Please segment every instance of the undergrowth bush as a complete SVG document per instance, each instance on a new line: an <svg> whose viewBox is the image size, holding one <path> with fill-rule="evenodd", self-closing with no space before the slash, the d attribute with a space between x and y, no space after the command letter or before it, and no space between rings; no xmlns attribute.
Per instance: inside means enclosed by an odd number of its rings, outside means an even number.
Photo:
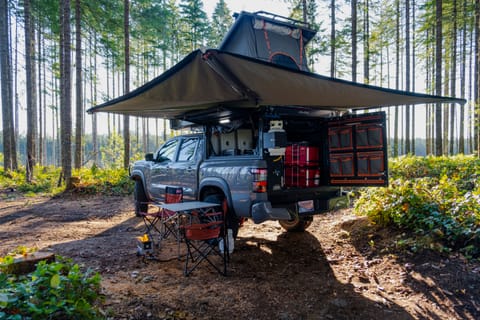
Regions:
<svg viewBox="0 0 480 320"><path fill-rule="evenodd" d="M93 194L120 195L132 194L134 186L133 182L129 177L129 175L126 169L113 169L115 168L100 169L93 165L91 168L83 168L74 171L74 175L80 177L80 182L75 185L75 189L74 191L82 193Z"/></svg>
<svg viewBox="0 0 480 320"><path fill-rule="evenodd" d="M104 297L100 293L100 277L98 273L93 273L90 269L82 273L78 264L74 264L72 260L57 256L55 262L47 263L43 261L39 262L33 272L23 276L19 276L2 273L2 268L13 262L13 255L8 255L0 259L0 319L18 320L23 319L100 319L104 318L99 310Z"/></svg>
<svg viewBox="0 0 480 320"><path fill-rule="evenodd" d="M448 157L429 157L425 158L408 156L392 160L390 164L391 179L390 186L386 188L366 188L361 191L359 198L355 201L354 212L366 215L375 223L385 226L392 226L413 231L419 236L430 239L430 245L434 242L439 245L433 247L443 250L458 250L470 257L480 257L480 186L477 178L480 171L480 163L478 158L464 156Z"/></svg>
<svg viewBox="0 0 480 320"><path fill-rule="evenodd" d="M79 178L79 182L75 184L73 192L93 194L118 195L132 194L134 185L129 178L127 170L110 168L103 169L93 166L90 168L82 168L78 170L73 170L72 175ZM33 178L30 183L26 181L25 171L23 168L18 171L13 171L5 172L0 167L0 189L12 188L27 195L42 194L58 194L65 191L65 185L57 186L60 178L61 169L56 167L50 166L46 167L36 166L33 173Z"/></svg>
<svg viewBox="0 0 480 320"><path fill-rule="evenodd" d="M17 171L12 171L4 172L3 167L0 171L0 189L11 188L26 194L47 193L59 193L62 189L57 187L61 169L56 167L50 166L46 167L36 166L34 169L34 174L31 182L27 182L26 177L25 168L21 168Z"/></svg>

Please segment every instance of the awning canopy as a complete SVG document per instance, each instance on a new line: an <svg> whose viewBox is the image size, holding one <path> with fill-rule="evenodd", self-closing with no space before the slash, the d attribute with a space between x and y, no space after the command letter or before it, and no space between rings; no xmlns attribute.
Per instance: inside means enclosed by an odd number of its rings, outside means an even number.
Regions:
<svg viewBox="0 0 480 320"><path fill-rule="evenodd" d="M436 96L389 89L331 78L308 72L291 69L256 59L217 50L208 50L204 52L197 50L186 56L183 60L160 76L131 92L125 95L89 109L88 112L108 112L135 116L156 117L171 119L186 119L185 115L190 112L216 108L238 108L257 109L263 106L298 106L336 111L343 111L401 105L408 105L432 103L466 103L463 99Z"/></svg>

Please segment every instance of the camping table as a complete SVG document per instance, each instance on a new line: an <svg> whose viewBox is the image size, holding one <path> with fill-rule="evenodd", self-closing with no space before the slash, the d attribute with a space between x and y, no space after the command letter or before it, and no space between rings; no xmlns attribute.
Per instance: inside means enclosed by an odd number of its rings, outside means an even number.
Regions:
<svg viewBox="0 0 480 320"><path fill-rule="evenodd" d="M206 213L214 210L214 208L219 206L219 204L200 201L188 201L186 202L175 203L163 204L155 204L160 208L173 212L179 215L185 214L186 215L190 215L194 212Z"/></svg>
<svg viewBox="0 0 480 320"><path fill-rule="evenodd" d="M180 228L182 218L187 218L190 222L194 213L201 215L213 212L215 212L215 208L220 205L216 203L205 202L201 201L186 201L188 202L170 203L167 204L163 203L155 203L154 205L162 210L166 210L172 213L170 220L174 220L177 222L175 223L177 230L178 249L179 259L180 257L180 245L181 239L179 226Z"/></svg>

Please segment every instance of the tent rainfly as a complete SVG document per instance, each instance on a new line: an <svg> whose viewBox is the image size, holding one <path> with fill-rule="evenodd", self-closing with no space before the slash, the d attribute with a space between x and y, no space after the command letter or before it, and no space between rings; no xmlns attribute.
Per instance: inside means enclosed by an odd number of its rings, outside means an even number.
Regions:
<svg viewBox="0 0 480 320"><path fill-rule="evenodd" d="M197 50L191 53L176 65L148 83L125 95L89 109L88 112L108 112L127 115L173 119L188 120L188 114L195 111L219 108L237 108L254 110L264 106L299 107L307 107L321 110L342 111L404 105L436 103L466 103L464 99L451 98L389 89L332 78L229 52L214 49L205 51Z"/></svg>

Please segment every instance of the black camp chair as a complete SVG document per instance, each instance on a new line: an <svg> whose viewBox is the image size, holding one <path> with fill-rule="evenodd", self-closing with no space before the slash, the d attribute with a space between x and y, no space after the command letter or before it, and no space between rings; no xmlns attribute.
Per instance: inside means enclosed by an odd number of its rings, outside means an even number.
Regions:
<svg viewBox="0 0 480 320"><path fill-rule="evenodd" d="M187 249L185 267L184 272L185 276L189 276L202 262L206 262L222 275L227 276L227 265L229 260L228 239L225 234L226 227L225 222L225 216L222 211L199 214L201 215L193 218L190 223L181 227Z"/></svg>

